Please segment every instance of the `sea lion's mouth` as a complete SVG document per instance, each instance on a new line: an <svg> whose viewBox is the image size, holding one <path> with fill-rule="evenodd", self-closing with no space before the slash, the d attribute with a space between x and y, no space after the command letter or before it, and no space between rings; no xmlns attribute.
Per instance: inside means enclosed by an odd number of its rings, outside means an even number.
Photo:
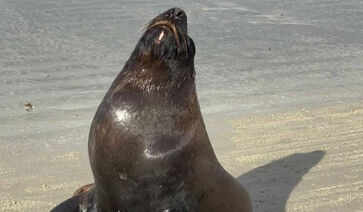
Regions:
<svg viewBox="0 0 363 212"><path fill-rule="evenodd" d="M176 26L169 21L165 20L161 20L154 23L149 26L146 31L147 31L155 27L161 26L162 27L166 27L170 29L173 33L177 46L180 49L182 49L182 46L180 40L179 34L177 29Z"/></svg>

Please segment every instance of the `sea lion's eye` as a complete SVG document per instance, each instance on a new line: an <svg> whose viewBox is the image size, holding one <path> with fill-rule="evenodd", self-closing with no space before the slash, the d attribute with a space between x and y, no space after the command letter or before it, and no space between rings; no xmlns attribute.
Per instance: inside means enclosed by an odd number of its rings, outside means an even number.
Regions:
<svg viewBox="0 0 363 212"><path fill-rule="evenodd" d="M159 44L161 41L165 36L164 30L163 29L158 37L157 41L155 41Z"/></svg>

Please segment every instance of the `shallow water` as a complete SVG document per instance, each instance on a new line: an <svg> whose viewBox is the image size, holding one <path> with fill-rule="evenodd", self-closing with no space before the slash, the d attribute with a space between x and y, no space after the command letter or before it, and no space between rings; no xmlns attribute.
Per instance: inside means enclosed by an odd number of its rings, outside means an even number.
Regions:
<svg viewBox="0 0 363 212"><path fill-rule="evenodd" d="M285 1L232 1L220 3L216 1L184 1L176 4L187 12L189 23L189 33L196 43L197 51L195 60L197 75L197 86L199 99L202 111L207 120L215 116L230 116L305 107L331 105L363 100L363 3L358 1ZM62 142L60 136L63 130L69 133L83 134L82 139L86 138L89 125L96 109L106 91L114 78L122 68L138 40L146 23L153 17L163 11L176 5L171 0L167 3L154 3L142 1L122 2L106 0L98 1L12 0L0 2L0 100L0 133L2 140L30 140L41 142L43 134L55 134L59 136L45 141L54 142ZM36 107L30 112L25 111L24 104L30 102Z"/></svg>

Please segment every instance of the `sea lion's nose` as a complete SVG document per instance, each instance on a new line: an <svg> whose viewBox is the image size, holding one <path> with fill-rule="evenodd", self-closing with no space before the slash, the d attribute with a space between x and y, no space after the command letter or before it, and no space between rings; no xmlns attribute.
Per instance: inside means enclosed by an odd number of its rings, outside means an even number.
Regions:
<svg viewBox="0 0 363 212"><path fill-rule="evenodd" d="M171 18L176 19L182 19L186 17L186 14L182 9L178 8L173 8L169 10L170 12L170 14Z"/></svg>
<svg viewBox="0 0 363 212"><path fill-rule="evenodd" d="M175 7L166 11L160 15L158 17L161 19L168 21L176 27L179 33L183 34L187 34L187 17L186 13L182 9Z"/></svg>

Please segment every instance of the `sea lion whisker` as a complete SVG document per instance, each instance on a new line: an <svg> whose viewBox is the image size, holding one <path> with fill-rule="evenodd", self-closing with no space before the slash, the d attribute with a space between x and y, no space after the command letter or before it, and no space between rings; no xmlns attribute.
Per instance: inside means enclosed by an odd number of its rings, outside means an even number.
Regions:
<svg viewBox="0 0 363 212"><path fill-rule="evenodd" d="M153 21L146 21L146 22L142 24L142 25L136 32L136 33L140 33L141 32L146 31L146 30L148 27L152 22Z"/></svg>
<svg viewBox="0 0 363 212"><path fill-rule="evenodd" d="M184 46L185 44L186 57L190 56L188 54L188 48L187 39L187 35L184 35Z"/></svg>

